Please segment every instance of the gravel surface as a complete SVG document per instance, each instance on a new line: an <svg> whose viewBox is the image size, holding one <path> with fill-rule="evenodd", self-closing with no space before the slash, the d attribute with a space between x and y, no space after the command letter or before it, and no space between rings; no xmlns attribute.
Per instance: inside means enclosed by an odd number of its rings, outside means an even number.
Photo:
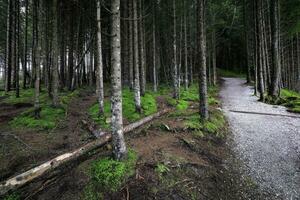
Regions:
<svg viewBox="0 0 300 200"><path fill-rule="evenodd" d="M282 199L300 199L300 115L289 113L285 107L269 105L259 102L257 97L253 96L253 91L252 87L245 85L245 80L234 78L224 78L224 85L221 91L221 96L223 104L223 108L228 120L233 133L233 150L237 157L242 160L246 172L256 183L262 190L268 191ZM267 115L265 113L278 115L277 116ZM257 114L251 114L246 112L254 112ZM240 111L247 113L239 113Z"/></svg>

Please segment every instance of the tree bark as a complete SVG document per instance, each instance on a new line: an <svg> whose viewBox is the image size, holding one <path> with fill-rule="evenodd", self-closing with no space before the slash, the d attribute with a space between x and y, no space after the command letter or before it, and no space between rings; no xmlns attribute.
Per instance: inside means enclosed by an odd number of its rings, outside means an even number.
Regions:
<svg viewBox="0 0 300 200"><path fill-rule="evenodd" d="M140 72L141 78L140 82L141 90L141 95L143 96L145 95L146 87L146 65L145 56L144 31L143 14L143 10L142 6L143 0L139 0L139 36L140 54L141 68Z"/></svg>
<svg viewBox="0 0 300 200"><path fill-rule="evenodd" d="M8 0L7 15L7 28L6 45L6 56L5 79L5 92L9 92L11 88L11 61L12 47L11 49L12 38L11 34L12 28L12 0Z"/></svg>
<svg viewBox="0 0 300 200"><path fill-rule="evenodd" d="M154 92L157 92L157 76L156 59L156 53L157 55L156 48L156 21L155 17L157 16L155 16L156 10L156 0L154 3L153 10L154 14L153 12L152 30L153 44L153 88Z"/></svg>
<svg viewBox="0 0 300 200"><path fill-rule="evenodd" d="M207 88L206 59L206 41L205 20L205 0L198 0L198 27L198 56L200 68L199 71L199 96L200 94L199 100L200 98L199 104L200 108L199 108L201 120L207 120L209 116L208 111L208 99L207 101L208 96L207 92Z"/></svg>
<svg viewBox="0 0 300 200"><path fill-rule="evenodd" d="M28 14L29 10L28 12L29 6L29 0L25 0L25 26L24 35L25 33L24 40L24 65L22 66L23 68L23 89L26 89L27 81L27 59L28 43Z"/></svg>
<svg viewBox="0 0 300 200"><path fill-rule="evenodd" d="M281 59L279 50L280 46L280 28L279 7L279 0L273 0L269 3L271 3L271 22L272 42L272 70L271 83L270 88L269 95L273 97L278 97L279 95L279 86L281 67Z"/></svg>
<svg viewBox="0 0 300 200"><path fill-rule="evenodd" d="M139 50L138 25L138 21L137 2L139 0L133 0L133 4L134 28L134 85L135 103L136 111L139 113L141 113L141 100L140 79L140 74L139 67L140 69L139 54Z"/></svg>
<svg viewBox="0 0 300 200"><path fill-rule="evenodd" d="M98 96L99 109L99 113L101 116L104 112L104 95L103 76L103 64L102 51L102 47L101 24L101 4L100 0L98 0L97 3L97 28L98 26L97 35L97 54L98 56L96 60L97 60L97 73L98 91L96 92Z"/></svg>
<svg viewBox="0 0 300 200"><path fill-rule="evenodd" d="M52 102L54 107L58 107L59 106L58 87L59 83L57 82L59 81L58 76L58 49L59 45L58 40L58 13L57 8L58 10L58 5L57 0L53 0L53 53L52 72Z"/></svg>
<svg viewBox="0 0 300 200"><path fill-rule="evenodd" d="M124 159L127 155L127 151L124 138L123 131L122 105L122 99L121 70L121 60L120 27L120 0L111 0L112 21L111 34L112 35L111 42L111 58L112 72L111 79L112 91L111 104L112 112L112 130L113 150L115 159L120 160Z"/></svg>
<svg viewBox="0 0 300 200"><path fill-rule="evenodd" d="M173 98L177 99L177 101L180 97L179 81L178 72L177 54L177 25L176 8L176 0L173 0L173 88Z"/></svg>

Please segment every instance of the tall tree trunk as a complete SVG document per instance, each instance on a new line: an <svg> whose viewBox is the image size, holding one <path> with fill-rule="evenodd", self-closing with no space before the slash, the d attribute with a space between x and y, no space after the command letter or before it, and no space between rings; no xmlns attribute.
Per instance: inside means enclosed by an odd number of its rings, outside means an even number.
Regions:
<svg viewBox="0 0 300 200"><path fill-rule="evenodd" d="M128 68L129 72L129 83L130 89L133 89L134 87L134 44L134 20L130 20L129 23L129 40L128 38L129 44L129 64ZM128 6L129 18L132 19L134 18L133 11L133 1L135 0L128 0Z"/></svg>
<svg viewBox="0 0 300 200"><path fill-rule="evenodd" d="M153 44L153 88L154 92L157 92L157 76L156 59L156 53L157 55L156 48L156 21L155 17L157 16L155 16L156 10L156 0L154 3L153 11L154 9L153 17L152 28Z"/></svg>
<svg viewBox="0 0 300 200"><path fill-rule="evenodd" d="M175 99L179 99L180 97L179 81L178 72L177 54L177 25L176 20L177 22L176 13L176 0L173 0L173 85L174 83L173 88L174 86L173 96Z"/></svg>
<svg viewBox="0 0 300 200"><path fill-rule="evenodd" d="M208 99L207 88L207 84L206 63L206 41L205 20L205 0L198 0L198 20L197 18L198 23L197 28L198 26L198 34L197 34L199 38L198 41L198 56L197 56L199 60L198 64L200 65L199 74L199 92L200 98L199 104L200 108L200 116L202 120L207 120L209 116L208 111L208 102L207 97Z"/></svg>
<svg viewBox="0 0 300 200"><path fill-rule="evenodd" d="M141 95L143 96L145 95L146 85L146 64L145 57L144 32L143 14L143 10L142 6L143 0L139 0L139 37L140 57L141 65L140 69L141 81L140 79L141 85L140 83L141 89Z"/></svg>
<svg viewBox="0 0 300 200"><path fill-rule="evenodd" d="M97 54L98 56L96 60L97 60L97 81L98 83L96 84L98 88L97 89L98 91L96 92L98 96L99 109L99 113L101 116L104 112L104 96L103 77L103 67L102 48L101 25L101 4L100 0L98 0L97 3L97 28L98 26L97 35Z"/></svg>
<svg viewBox="0 0 300 200"><path fill-rule="evenodd" d="M211 46L212 50L212 66L213 80L212 82L215 87L217 84L217 70L216 55L216 33L215 28L213 28L212 33L212 48Z"/></svg>
<svg viewBox="0 0 300 200"><path fill-rule="evenodd" d="M139 0L133 0L133 9L134 15L133 13L134 19L134 70L134 87L135 99L135 103L136 111L139 113L141 113L141 103L140 86L140 76L139 69L140 65L139 58L139 47L138 28L138 20L137 5L137 1Z"/></svg>
<svg viewBox="0 0 300 200"><path fill-rule="evenodd" d="M5 92L9 92L11 88L11 64L12 46L12 38L11 34L12 28L12 0L8 0L7 15L7 27L6 46L6 56L5 79Z"/></svg>
<svg viewBox="0 0 300 200"><path fill-rule="evenodd" d="M27 84L27 59L28 43L28 14L29 10L28 12L29 6L29 0L25 0L25 20L24 35L25 33L24 40L24 63L23 61L24 65L22 66L23 68L23 89L25 89Z"/></svg>
<svg viewBox="0 0 300 200"><path fill-rule="evenodd" d="M258 52L258 72L259 86L260 100L264 102L265 99L264 98L265 87L264 83L264 72L263 51L263 32L262 28L263 24L262 17L262 0L258 0L258 2L256 3L258 18L257 16L258 24L258 29L257 27L258 32L257 36L258 38L258 42L257 46Z"/></svg>
<svg viewBox="0 0 300 200"><path fill-rule="evenodd" d="M35 74L34 93L34 106L35 118L38 119L40 118L40 99L39 101L40 95L40 52L41 50L39 40L39 14L38 16L39 10L39 1L34 1L33 4L33 22L34 24L33 29L34 27L33 34L33 45L32 49L33 55L33 66L35 70Z"/></svg>
<svg viewBox="0 0 300 200"><path fill-rule="evenodd" d="M20 36L20 4L19 0L17 0L16 3L16 13L15 18L16 16L15 25L16 29L15 34L15 40L16 46L15 44L16 57L15 66L16 64L15 71L15 78L16 84L15 82L16 90L16 98L19 98L20 94L19 81L19 76L20 64L19 60L20 56Z"/></svg>
<svg viewBox="0 0 300 200"><path fill-rule="evenodd" d="M58 40L58 17L58 5L57 0L53 0L53 42L52 49L53 47L53 53L52 72L52 102L54 107L58 107L59 106L58 87L59 83L57 82L59 81L58 76L58 49L59 45Z"/></svg>
<svg viewBox="0 0 300 200"><path fill-rule="evenodd" d="M115 159L120 160L124 159L126 157L127 153L123 132L122 104L122 99L121 70L121 57L120 34L120 0L111 0L112 21L111 34L112 38L111 39L111 57L112 73L111 77L112 93L111 101L112 105L111 104L112 112L112 130L113 150Z"/></svg>
<svg viewBox="0 0 300 200"><path fill-rule="evenodd" d="M280 28L279 7L279 0L272 0L271 3L271 22L272 42L272 72L270 89L269 94L270 96L277 97L279 96L279 86L281 67L281 59L279 50L280 48Z"/></svg>
<svg viewBox="0 0 300 200"><path fill-rule="evenodd" d="M184 82L185 90L187 90L189 85L188 74L188 48L187 31L187 8L185 0L184 3L184 61L185 65L184 72Z"/></svg>

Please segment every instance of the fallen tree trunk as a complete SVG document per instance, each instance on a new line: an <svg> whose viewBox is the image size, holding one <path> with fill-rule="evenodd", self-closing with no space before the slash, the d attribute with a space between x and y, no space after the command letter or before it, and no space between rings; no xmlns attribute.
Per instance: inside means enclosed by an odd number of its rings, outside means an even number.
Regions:
<svg viewBox="0 0 300 200"><path fill-rule="evenodd" d="M9 192L16 190L35 180L64 165L69 162L76 160L86 154L94 150L102 147L111 141L112 137L111 133L106 133L102 132L101 137L99 135L98 139L79 148L71 152L66 153L57 157L38 166L21 174L9 179L4 182L0 184L0 197L3 196ZM124 127L124 133L128 133L141 126L144 124L149 122L156 118L161 116L171 111L171 109L165 109L152 115L142 119L134 123Z"/></svg>

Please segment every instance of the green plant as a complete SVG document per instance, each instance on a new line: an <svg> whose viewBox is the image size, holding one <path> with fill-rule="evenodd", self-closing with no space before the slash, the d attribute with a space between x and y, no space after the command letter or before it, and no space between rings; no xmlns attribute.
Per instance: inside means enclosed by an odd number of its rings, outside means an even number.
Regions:
<svg viewBox="0 0 300 200"><path fill-rule="evenodd" d="M46 107L42 107L40 114L40 118L36 119L34 115L34 109L30 109L24 112L20 115L14 118L10 123L11 126L18 127L25 127L35 129L53 129L56 125L58 121L62 119L65 115L65 110L62 108L56 108L49 106L44 106Z"/></svg>
<svg viewBox="0 0 300 200"><path fill-rule="evenodd" d="M170 171L170 169L165 165L161 163L158 163L155 169L155 171L158 175L160 179L162 179L164 174Z"/></svg>
<svg viewBox="0 0 300 200"><path fill-rule="evenodd" d="M20 198L21 197L17 194L11 194L7 196L3 199L6 200L19 200Z"/></svg>
<svg viewBox="0 0 300 200"><path fill-rule="evenodd" d="M134 100L134 93L127 88L124 88L123 91L122 108L123 106L123 117L127 119L130 123L136 121L145 116L148 116L156 112L157 112L157 105L155 97L156 95L153 93L146 93L145 96L141 97L142 114L136 112L136 110ZM107 121L105 120L111 116L110 102L106 100L104 103L104 116L99 116L99 108L98 103L93 105L88 111L88 112L91 116L93 120L100 124L103 128L109 128L109 123L105 122Z"/></svg>
<svg viewBox="0 0 300 200"><path fill-rule="evenodd" d="M137 155L134 151L130 150L128 152L128 157L126 160L122 161L117 161L113 159L108 157L94 162L91 169L91 177L92 179L94 184L97 185L101 186L104 190L109 191L116 192L124 183L128 177L132 176L134 173L135 166L137 159Z"/></svg>
<svg viewBox="0 0 300 200"><path fill-rule="evenodd" d="M214 110L210 112L210 117L207 121L201 122L201 121L198 114L194 114L190 116L189 117L185 122L185 126L189 129L196 133L193 134L201 137L205 135L205 133L214 134L217 136L221 137L223 135L219 134L222 132L221 129L224 128L226 121L224 116L222 112L218 110Z"/></svg>
<svg viewBox="0 0 300 200"><path fill-rule="evenodd" d="M89 184L84 188L83 199L84 200L100 200L104 199L104 198L101 192L97 191L94 185L93 184Z"/></svg>
<svg viewBox="0 0 300 200"><path fill-rule="evenodd" d="M88 112L92 119L102 127L100 128L109 129L110 127L110 123L107 122L106 119L111 117L111 113L110 102L107 100L105 100L104 103L104 115L99 115L99 104L97 103L93 105L93 106L89 108Z"/></svg>

